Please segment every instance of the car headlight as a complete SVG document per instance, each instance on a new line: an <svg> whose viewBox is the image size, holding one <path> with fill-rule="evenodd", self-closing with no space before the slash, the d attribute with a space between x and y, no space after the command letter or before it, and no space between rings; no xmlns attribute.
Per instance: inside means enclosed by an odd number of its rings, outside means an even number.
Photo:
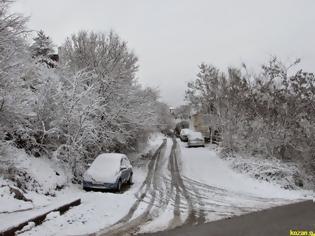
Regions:
<svg viewBox="0 0 315 236"><path fill-rule="evenodd" d="M83 175L83 180L88 181L86 182L91 182L92 180L92 178L89 174L85 173Z"/></svg>

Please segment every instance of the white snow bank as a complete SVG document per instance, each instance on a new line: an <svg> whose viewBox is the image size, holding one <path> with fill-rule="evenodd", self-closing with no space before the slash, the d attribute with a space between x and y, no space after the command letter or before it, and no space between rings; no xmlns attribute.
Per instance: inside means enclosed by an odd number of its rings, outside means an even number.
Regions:
<svg viewBox="0 0 315 236"><path fill-rule="evenodd" d="M45 196L45 195L30 191L31 192L22 192L25 198L31 201L28 201L20 200L14 197L15 195L16 194L10 192L10 187L14 187L15 183L9 180L2 177L0 177L0 214L5 213L7 213L2 215L17 213L28 210L38 209L42 207L44 207L48 205L52 202L54 198L50 196ZM23 190L17 189L21 191Z"/></svg>
<svg viewBox="0 0 315 236"><path fill-rule="evenodd" d="M299 172L299 168L295 163L291 162L284 162L280 160L273 158L266 159L262 158L254 157L246 157L238 155L234 157L229 156L227 159L230 163L231 167L238 172L246 174L253 178L264 181L268 182L272 182L277 184L286 189L298 189L304 186L304 184L302 176Z"/></svg>
<svg viewBox="0 0 315 236"><path fill-rule="evenodd" d="M56 164L46 158L38 158L30 157L22 160L15 166L29 175L29 181L26 183L27 189L32 190L46 194L48 193L52 193L57 189L55 188L61 187L66 184L67 180L65 175L62 170L55 165Z"/></svg>
<svg viewBox="0 0 315 236"><path fill-rule="evenodd" d="M73 200L77 199L78 198L72 195L70 195L66 197L62 196L55 198L50 199L50 202L46 205L48 206L35 207L30 210L23 211L19 212L0 214L0 231L3 231L12 227L20 224L39 215L43 214L54 209L63 205Z"/></svg>
<svg viewBox="0 0 315 236"><path fill-rule="evenodd" d="M189 149L185 147L185 144L179 142L181 152L180 155L183 161L183 172L185 176L206 184L220 188L226 189L240 193L248 194L259 197L272 198L300 199L305 197L306 192L302 191L292 191L283 189L278 185L274 183L269 183L264 181L260 181L235 171L229 166L229 162L222 160L216 152L207 148Z"/></svg>
<svg viewBox="0 0 315 236"><path fill-rule="evenodd" d="M16 232L17 235L29 230L33 228L34 226L35 228L35 223L34 222L30 222L25 226L21 229L21 230Z"/></svg>
<svg viewBox="0 0 315 236"><path fill-rule="evenodd" d="M20 211L33 208L33 204L30 202L16 199L15 197L14 199L14 194L10 192L9 184L13 186L13 183L9 181L4 180L1 176L0 178L0 214L2 213L6 213L16 211Z"/></svg>
<svg viewBox="0 0 315 236"><path fill-rule="evenodd" d="M136 201L135 194L144 180L146 172L142 169L134 168L134 176L133 180L134 184L122 194L105 192L86 192L82 190L82 186L74 185L62 191L57 193L57 198L61 198L65 199L73 197L81 197L81 205L72 208L63 215L46 218L44 223L20 235L42 236L55 235L63 236L76 235L83 235L93 233L111 225L124 216L128 211L131 205Z"/></svg>
<svg viewBox="0 0 315 236"><path fill-rule="evenodd" d="M53 196L55 190L65 185L67 181L67 177L65 171L57 160L52 160L45 157L36 158L27 154L24 150L16 148L8 145L4 147L4 150L1 154L0 162L2 171L4 177L8 178L15 182L19 187L26 190L35 191L39 193L46 194L52 194Z"/></svg>
<svg viewBox="0 0 315 236"><path fill-rule="evenodd" d="M54 211L50 213L46 216L45 220L48 221L46 220L51 220L56 218L60 216L60 212L58 211Z"/></svg>
<svg viewBox="0 0 315 236"><path fill-rule="evenodd" d="M162 143L164 138L165 140L166 136L161 133L153 133L150 137L148 141L147 150L147 151L154 150L152 149L156 150L156 148L158 148Z"/></svg>

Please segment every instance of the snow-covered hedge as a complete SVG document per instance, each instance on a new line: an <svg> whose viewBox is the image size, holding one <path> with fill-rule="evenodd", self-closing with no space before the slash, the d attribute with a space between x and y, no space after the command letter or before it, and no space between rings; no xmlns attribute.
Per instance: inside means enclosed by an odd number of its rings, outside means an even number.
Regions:
<svg viewBox="0 0 315 236"><path fill-rule="evenodd" d="M203 63L199 66L199 72L196 79L188 84L188 88L186 92L186 97L197 111L206 114L210 113L209 123L212 129L218 129L222 137L221 145L234 151L256 155L259 154L261 158L274 157L284 161L291 161L297 164L299 168L305 175L305 179L310 178L315 179L315 114L314 110L315 104L315 76L313 72L307 72L298 67L301 60L297 59L290 64L284 63L276 57L273 57L256 72L248 72L245 64L240 68L228 68L227 73L211 65ZM263 168L264 178L269 179L272 175L282 179L287 177L286 167L293 171L292 175L296 176L296 169L289 166L278 165L276 161L265 160L267 163L271 162L275 164L275 169L270 165ZM237 167L245 170L261 166L264 162L254 164L246 162Z"/></svg>
<svg viewBox="0 0 315 236"><path fill-rule="evenodd" d="M225 150L221 150L221 157L225 159L230 162L231 167L238 172L244 173L256 179L264 181L271 182L278 184L282 187L286 189L311 188L311 185L307 177L301 173L299 166L293 162L285 162L275 158L265 158L257 156L249 156L237 154L232 154Z"/></svg>

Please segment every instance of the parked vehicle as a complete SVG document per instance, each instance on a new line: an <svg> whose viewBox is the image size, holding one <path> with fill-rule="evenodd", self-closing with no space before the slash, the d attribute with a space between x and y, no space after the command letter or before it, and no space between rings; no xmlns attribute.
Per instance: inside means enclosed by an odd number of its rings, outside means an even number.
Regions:
<svg viewBox="0 0 315 236"><path fill-rule="evenodd" d="M188 140L188 134L192 131L189 129L182 129L180 133L180 140L184 142L187 142Z"/></svg>
<svg viewBox="0 0 315 236"><path fill-rule="evenodd" d="M188 129L189 127L189 122L187 121L182 121L178 123L177 123L175 128L174 131L174 135L175 133L176 137L179 137L180 135L181 130L184 129Z"/></svg>
<svg viewBox="0 0 315 236"><path fill-rule="evenodd" d="M201 132L190 132L188 135L188 147L204 147L205 145L205 141L203 136Z"/></svg>
<svg viewBox="0 0 315 236"><path fill-rule="evenodd" d="M92 189L115 190L120 191L123 184L127 183L130 184L132 183L133 170L129 160L126 155L117 153L105 153L96 157L96 158L84 174L83 177L83 189L88 190Z"/></svg>

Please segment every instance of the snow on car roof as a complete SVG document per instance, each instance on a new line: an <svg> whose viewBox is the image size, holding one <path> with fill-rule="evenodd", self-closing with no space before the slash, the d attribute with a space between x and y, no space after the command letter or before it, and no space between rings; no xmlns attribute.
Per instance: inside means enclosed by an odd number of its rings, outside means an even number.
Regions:
<svg viewBox="0 0 315 236"><path fill-rule="evenodd" d="M190 132L188 135L188 137L192 139L197 138L203 138L202 134L199 132Z"/></svg>
<svg viewBox="0 0 315 236"><path fill-rule="evenodd" d="M123 158L127 156L125 154L117 153L103 153L99 155L95 158L97 159L98 158L102 158L115 159L119 159L119 161L122 157Z"/></svg>
<svg viewBox="0 0 315 236"><path fill-rule="evenodd" d="M118 153L104 153L99 155L98 155L93 162L90 168L97 167L95 166L100 167L104 170L115 169L119 169L120 167L120 163L122 158L126 157L126 155Z"/></svg>
<svg viewBox="0 0 315 236"><path fill-rule="evenodd" d="M181 130L181 134L184 134L185 135L190 133L191 131L192 130L186 128Z"/></svg>

